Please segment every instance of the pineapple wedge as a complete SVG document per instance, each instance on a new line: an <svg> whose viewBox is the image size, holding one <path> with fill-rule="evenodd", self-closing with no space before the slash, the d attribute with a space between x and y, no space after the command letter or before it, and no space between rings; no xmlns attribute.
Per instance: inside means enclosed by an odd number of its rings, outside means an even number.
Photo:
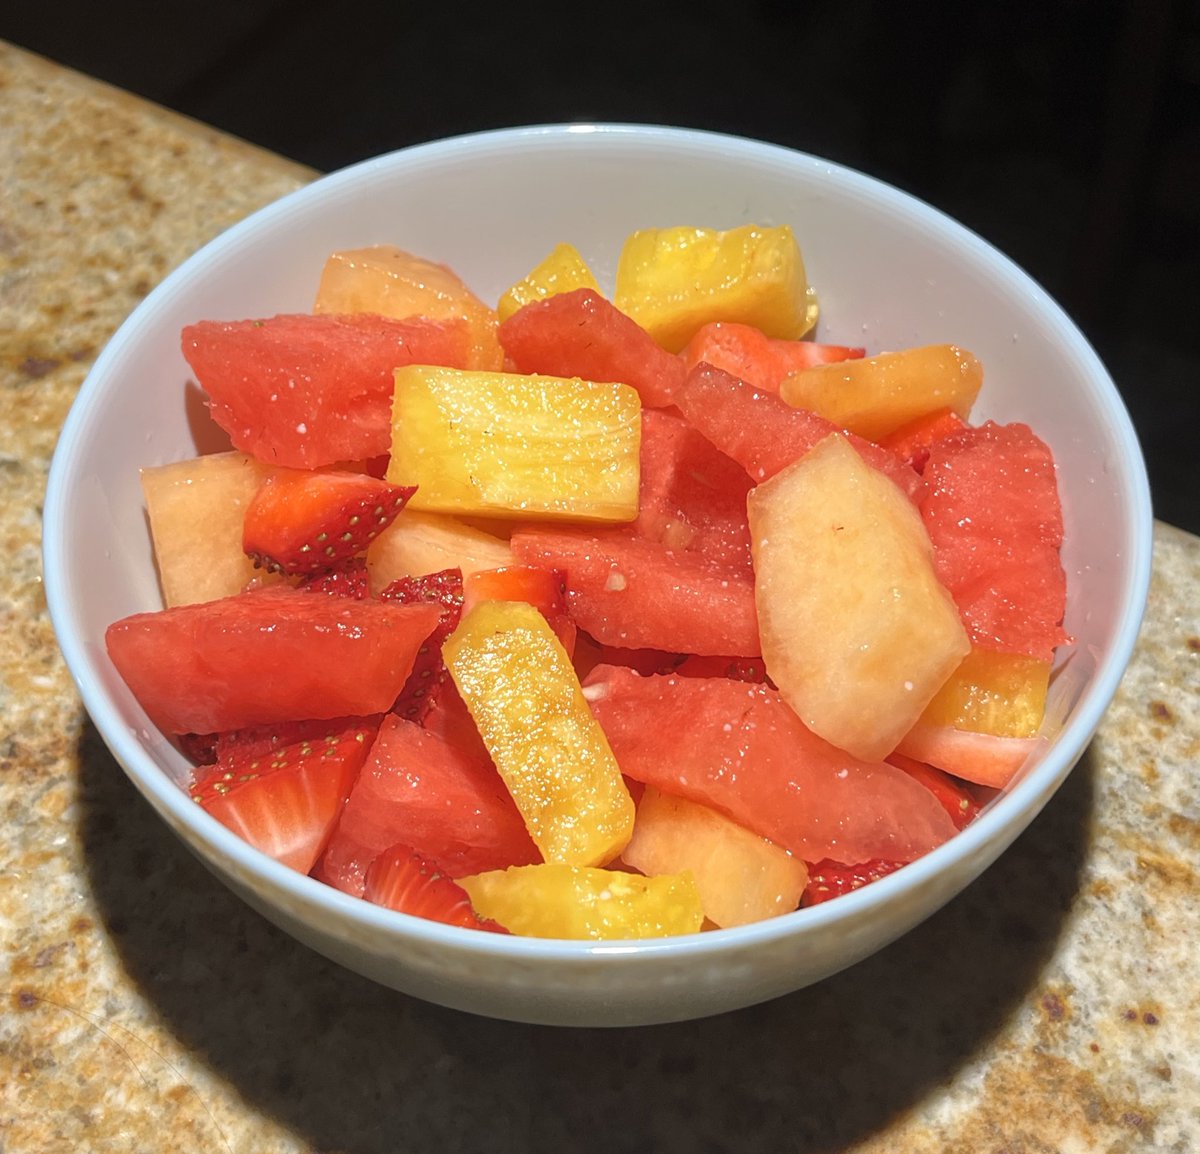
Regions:
<svg viewBox="0 0 1200 1154"><path fill-rule="evenodd" d="M408 508L423 511L520 519L625 522L637 517L639 492L640 400L636 390L621 383L599 383L573 378L465 371L433 366L409 366L396 369L389 482L419 486Z"/></svg>
<svg viewBox="0 0 1200 1154"><path fill-rule="evenodd" d="M633 829L635 807L605 735L591 713L568 655L542 614L529 603L514 601L483 601L468 612L443 646L443 660L544 860L578 866L599 866L617 857L628 841Z"/></svg>
<svg viewBox="0 0 1200 1154"><path fill-rule="evenodd" d="M758 617L764 665L785 699L808 728L832 744L868 762L891 753L971 649L956 604L936 578L928 535L915 507L892 481L866 464L842 434L831 434L790 466L750 492L748 504Z"/></svg>
<svg viewBox="0 0 1200 1154"><path fill-rule="evenodd" d="M499 300L497 310L501 324L524 306L557 294L587 288L599 293L601 289L594 275L576 248L568 243L561 243L525 277L511 286Z"/></svg>

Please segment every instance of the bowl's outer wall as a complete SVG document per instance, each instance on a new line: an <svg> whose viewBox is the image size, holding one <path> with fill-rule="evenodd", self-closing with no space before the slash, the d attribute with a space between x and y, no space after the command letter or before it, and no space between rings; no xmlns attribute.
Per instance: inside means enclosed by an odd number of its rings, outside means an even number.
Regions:
<svg viewBox="0 0 1200 1154"><path fill-rule="evenodd" d="M197 254L147 299L98 360L69 419L53 466L46 513L47 593L65 655L97 726L136 784L191 847L263 910L301 905L276 915L345 964L432 999L510 1017L576 1018L628 998L629 1021L694 1016L798 987L855 960L905 930L972 879L1027 824L1074 763L1114 690L1140 620L1149 563L1150 514L1144 470L1128 418L1102 366L1069 321L1036 285L985 243L918 202L824 161L750 142L668 129L559 129L488 134L394 154L330 177L257 214ZM1000 805L938 854L817 920L806 910L770 930L770 950L751 932L752 948L702 947L713 969L687 987L653 950L596 969L548 968L543 953L479 990L477 965L456 968L439 930L433 931L437 965L424 965L414 952L407 920L360 913L334 894L263 859L194 807L161 776L185 777L186 763L149 724L104 656L103 635L109 622L160 604L137 469L196 454L186 393L190 372L180 352L179 330L197 319L234 319L310 309L323 260L334 249L389 242L450 264L489 301L563 239L575 244L609 285L622 239L637 228L686 224L730 227L750 222L793 225L822 303L819 339L884 349L951 340L981 357L987 373L977 415L1029 422L1054 448L1068 527L1063 553L1070 588L1068 620L1087 682L1070 736ZM331 930L330 918L370 924ZM861 932L848 923L862 913L871 925Z"/></svg>

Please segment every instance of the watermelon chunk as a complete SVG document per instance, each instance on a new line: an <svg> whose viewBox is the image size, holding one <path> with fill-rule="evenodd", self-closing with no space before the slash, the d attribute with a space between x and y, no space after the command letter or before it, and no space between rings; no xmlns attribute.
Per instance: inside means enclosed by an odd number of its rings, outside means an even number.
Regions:
<svg viewBox="0 0 1200 1154"><path fill-rule="evenodd" d="M383 723L314 876L347 893L362 897L367 869L378 855L402 840L449 877L541 861L519 813L496 770L486 758L476 758L410 722L390 714Z"/></svg>
<svg viewBox="0 0 1200 1154"><path fill-rule="evenodd" d="M808 862L830 858L850 865L877 857L896 862L910 862L951 838L957 827L933 793L902 770L886 763L861 761L810 733L773 688L724 678L691 678L674 675L643 677L630 670L599 665L586 680L585 693L625 776L711 807Z"/></svg>
<svg viewBox="0 0 1200 1154"><path fill-rule="evenodd" d="M205 321L185 327L182 337L183 353L209 399L210 413L236 447L269 464L311 469L339 462L361 461L390 451L393 369L415 363L464 367L470 355L470 336L464 321L435 322L421 318L397 320L364 314L360 315L282 315L267 319L230 322Z"/></svg>
<svg viewBox="0 0 1200 1154"><path fill-rule="evenodd" d="M517 372L581 378L601 382L621 382L636 388L645 406L664 407L670 404L673 391L684 375L683 361L662 349L641 327L595 291L584 288L527 304L499 326L499 341Z"/></svg>
<svg viewBox="0 0 1200 1154"><path fill-rule="evenodd" d="M968 428L933 443L924 471L927 492L919 506L933 546L937 575L956 601L970 640L979 647L1051 660L1055 647L1070 640L1061 625L1065 609L1066 581L1059 554L1064 530L1052 453L1025 424L1000 425L990 421L977 428Z"/></svg>
<svg viewBox="0 0 1200 1154"><path fill-rule="evenodd" d="M514 556L523 563L563 570L571 612L579 626L602 644L632 649L652 649L720 656L756 657L760 652L752 573L712 561L695 552L671 549L617 530L602 534L568 529L529 528L514 532L510 543Z"/></svg>
<svg viewBox="0 0 1200 1154"><path fill-rule="evenodd" d="M151 719L167 733L212 733L280 722L377 714L388 710L403 687L419 647L437 623L440 611L435 604L397 605L371 600L318 596L286 586L275 586L222 599L130 616L110 625L105 640L113 663Z"/></svg>

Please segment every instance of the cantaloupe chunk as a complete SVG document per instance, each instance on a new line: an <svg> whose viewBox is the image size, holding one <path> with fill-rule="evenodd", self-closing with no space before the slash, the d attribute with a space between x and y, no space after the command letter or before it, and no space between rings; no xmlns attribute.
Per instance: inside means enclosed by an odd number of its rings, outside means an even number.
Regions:
<svg viewBox="0 0 1200 1154"><path fill-rule="evenodd" d="M141 469L141 478L164 601L167 607L209 601L240 592L255 577L265 582L279 580L257 569L243 551L242 533L245 510L260 486L275 470L240 452L225 452Z"/></svg>
<svg viewBox="0 0 1200 1154"><path fill-rule="evenodd" d="M918 512L894 483L864 463L842 434L832 434L779 474L750 492L748 503L759 627L765 666L784 698L808 728L831 743L869 762L890 754L971 648L955 605L935 576L930 542Z"/></svg>
<svg viewBox="0 0 1200 1154"><path fill-rule="evenodd" d="M601 293L600 287L594 275L576 248L568 243L561 243L523 278L508 289L498 301L497 312L501 324L526 304L558 294L585 288Z"/></svg>
<svg viewBox="0 0 1200 1154"><path fill-rule="evenodd" d="M793 407L811 410L849 431L876 442L924 416L948 408L965 420L983 383L983 368L975 355L954 345L930 345L808 368L786 376L779 387L780 396Z"/></svg>
<svg viewBox="0 0 1200 1154"><path fill-rule="evenodd" d="M817 299L808 286L803 259L791 228L748 225L725 231L708 228L685 227L639 230L626 239L619 258L614 298L615 306L643 327L664 349L678 353L703 325L719 321L749 324L772 338L798 339L817 322Z"/></svg>
<svg viewBox="0 0 1200 1154"><path fill-rule="evenodd" d="M548 376L463 371L435 366L409 366L396 370L391 455L387 474L390 483L418 486L408 508L434 512L519 519L623 522L637 517L640 468L641 405L637 391L627 385Z"/></svg>
<svg viewBox="0 0 1200 1154"><path fill-rule="evenodd" d="M711 808L648 786L638 804L633 836L622 854L623 861L650 876L690 871L695 878L705 916L719 928L745 924L796 910L808 879L807 865L780 847L741 826Z"/></svg>
<svg viewBox="0 0 1200 1154"><path fill-rule="evenodd" d="M464 579L473 572L499 568L515 563L507 540L460 521L452 516L418 512L406 507L396 519L369 547L366 558L371 590L376 594L399 577L416 576L456 567L462 571Z"/></svg>
<svg viewBox="0 0 1200 1154"><path fill-rule="evenodd" d="M437 321L463 319L470 329L473 351L467 367L486 370L499 369L503 363L503 352L496 336L498 321L495 311L478 298L450 268L389 245L379 245L335 252L326 260L313 311L328 314L371 313L398 319L420 316Z"/></svg>
<svg viewBox="0 0 1200 1154"><path fill-rule="evenodd" d="M620 871L546 863L484 873L457 879L467 892L477 915L494 920L514 934L547 938L611 940L646 938L695 933L702 927L703 915L696 883L690 874L645 877Z"/></svg>
<svg viewBox="0 0 1200 1154"><path fill-rule="evenodd" d="M603 865L621 853L633 830L635 807L607 740L585 700L569 656L539 609L519 601L484 601L467 613L443 646L443 659L488 751L524 819L531 836L546 861L581 866Z"/></svg>

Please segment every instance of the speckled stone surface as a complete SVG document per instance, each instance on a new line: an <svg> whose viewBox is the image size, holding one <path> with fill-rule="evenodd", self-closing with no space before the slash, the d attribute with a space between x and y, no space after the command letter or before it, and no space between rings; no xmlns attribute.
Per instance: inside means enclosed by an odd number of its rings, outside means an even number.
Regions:
<svg viewBox="0 0 1200 1154"><path fill-rule="evenodd" d="M40 587L39 505L58 428L94 355L144 293L173 266L228 224L307 179L306 171L0 44L0 637L0 996L0 1148L4 1153L151 1150L162 1152L604 1151L987 1152L1200 1151L1200 539L1159 524L1149 613L1131 670L1090 751L1045 812L994 868L935 918L881 954L818 986L767 1005L704 1021L638 1030L566 1031L480 1020L411 1000L342 971L284 936L234 899L193 860L135 793L86 720L55 645Z"/></svg>

